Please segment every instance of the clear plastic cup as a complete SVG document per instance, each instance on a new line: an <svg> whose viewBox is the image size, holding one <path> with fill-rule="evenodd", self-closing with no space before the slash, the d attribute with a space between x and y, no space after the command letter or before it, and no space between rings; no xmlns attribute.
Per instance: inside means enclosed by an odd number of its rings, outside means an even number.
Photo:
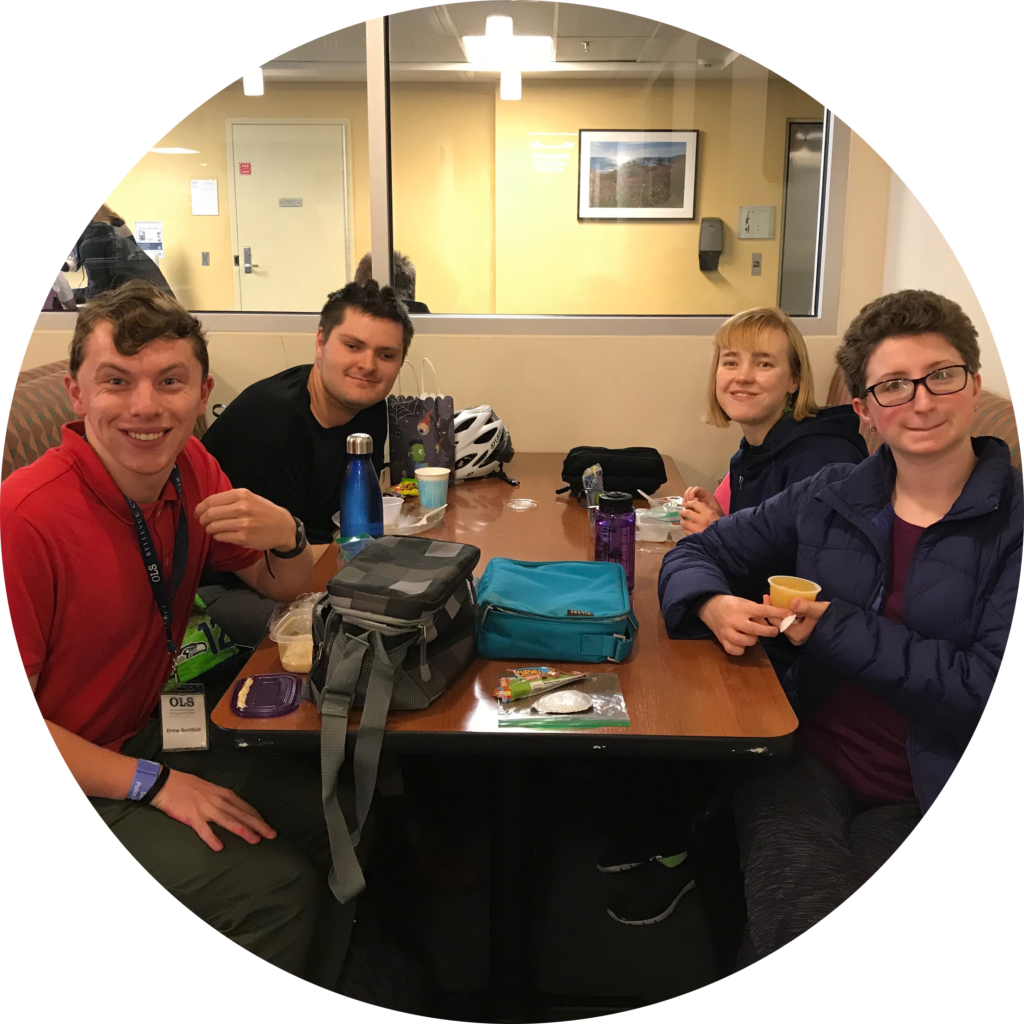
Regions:
<svg viewBox="0 0 1024 1024"><path fill-rule="evenodd" d="M812 581L792 576L773 576L768 579L770 590L770 603L777 608L789 609L793 600L797 598L813 602L822 588Z"/></svg>
<svg viewBox="0 0 1024 1024"><path fill-rule="evenodd" d="M397 496L385 495L382 497L383 511L383 526L394 525L398 520L400 516L404 501L403 497Z"/></svg>
<svg viewBox="0 0 1024 1024"><path fill-rule="evenodd" d="M419 504L424 508L438 508L447 503L447 495L450 473L450 469L435 467L427 467L415 470L419 495Z"/></svg>

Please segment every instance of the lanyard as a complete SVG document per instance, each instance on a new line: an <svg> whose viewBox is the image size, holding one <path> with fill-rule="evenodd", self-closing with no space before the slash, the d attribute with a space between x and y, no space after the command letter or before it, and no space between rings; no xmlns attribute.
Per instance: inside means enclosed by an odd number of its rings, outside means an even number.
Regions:
<svg viewBox="0 0 1024 1024"><path fill-rule="evenodd" d="M170 478L175 488L179 502L179 515L176 533L173 560L173 575L169 594L163 577L161 564L142 512L136 501L125 496L136 527L143 562L164 627L168 651L174 664L178 650L173 638L173 615L172 602L182 581L187 564L189 544L187 514L182 497L182 483L177 465L172 468Z"/></svg>

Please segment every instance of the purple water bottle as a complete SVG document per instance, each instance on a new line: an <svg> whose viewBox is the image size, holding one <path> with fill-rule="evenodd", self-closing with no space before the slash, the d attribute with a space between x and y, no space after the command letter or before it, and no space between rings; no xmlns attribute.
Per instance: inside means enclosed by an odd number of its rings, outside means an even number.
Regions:
<svg viewBox="0 0 1024 1024"><path fill-rule="evenodd" d="M635 527L636 520L632 497L628 492L601 492L598 499L598 508L595 513L595 561L616 562L623 566L626 575L628 590L632 593L634 582Z"/></svg>

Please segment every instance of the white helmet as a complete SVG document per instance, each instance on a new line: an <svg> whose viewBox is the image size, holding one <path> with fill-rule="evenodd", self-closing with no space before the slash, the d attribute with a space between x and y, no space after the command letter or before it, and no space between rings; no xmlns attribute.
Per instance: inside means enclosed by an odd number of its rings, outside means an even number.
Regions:
<svg viewBox="0 0 1024 1024"><path fill-rule="evenodd" d="M454 421L455 455L455 480L462 480L484 477L501 471L503 464L510 461L514 454L509 434L502 421L494 415L492 408L486 404L457 412Z"/></svg>

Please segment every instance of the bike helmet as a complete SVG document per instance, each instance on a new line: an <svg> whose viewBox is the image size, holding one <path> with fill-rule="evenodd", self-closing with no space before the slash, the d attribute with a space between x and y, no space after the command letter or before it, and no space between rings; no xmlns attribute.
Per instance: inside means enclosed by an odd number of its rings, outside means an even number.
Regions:
<svg viewBox="0 0 1024 1024"><path fill-rule="evenodd" d="M462 480L485 477L502 471L502 466L513 458L514 452L509 433L500 419L496 417L490 406L482 405L455 413L454 425L455 455L455 480Z"/></svg>

